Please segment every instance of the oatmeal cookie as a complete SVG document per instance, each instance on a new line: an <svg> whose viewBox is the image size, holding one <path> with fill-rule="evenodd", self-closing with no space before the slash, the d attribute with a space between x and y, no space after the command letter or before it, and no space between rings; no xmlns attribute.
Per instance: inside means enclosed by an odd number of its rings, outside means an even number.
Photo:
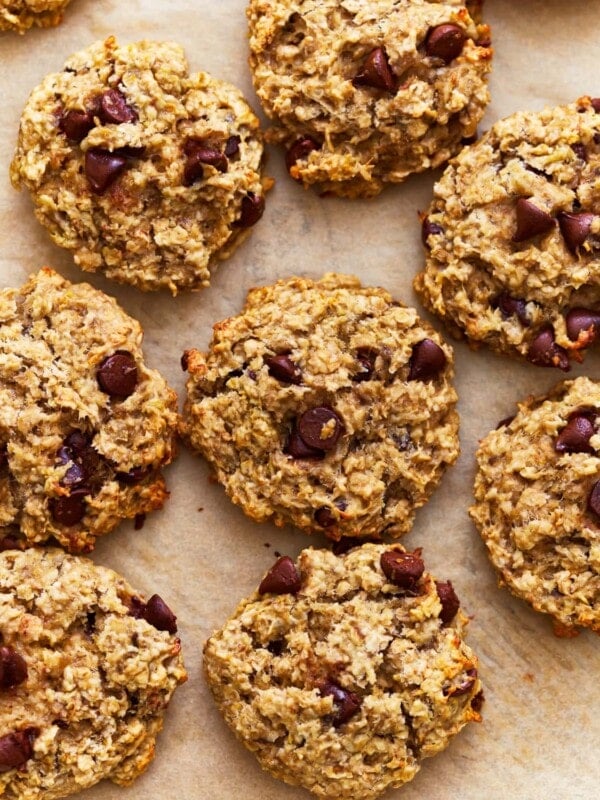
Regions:
<svg viewBox="0 0 600 800"><path fill-rule="evenodd" d="M55 549L6 552L0 553L0 694L0 796L17 800L51 800L73 794L106 778L120 785L128 785L145 770L153 758L156 738L163 725L163 715L174 691L186 678L174 614L157 594L146 601L113 571Z"/></svg>
<svg viewBox="0 0 600 800"><path fill-rule="evenodd" d="M290 523L309 533L317 529L335 540L343 536L379 537L383 532L397 537L411 528L415 510L426 502L447 466L455 462L459 451L452 350L430 326L380 288L363 288L355 277L330 274L317 281L297 277L250 291L243 313L215 325L209 353L187 350L182 361L189 374L182 433L211 464L230 498L256 521L272 520L277 526Z"/></svg>
<svg viewBox="0 0 600 800"><path fill-rule="evenodd" d="M475 504L470 511L485 543L501 583L536 609L552 616L558 633L574 632L579 625L600 632L600 464L600 383L582 377L560 383L546 396L531 398L520 404L517 416L504 421L482 441L477 456L479 467L475 483Z"/></svg>
<svg viewBox="0 0 600 800"><path fill-rule="evenodd" d="M204 646L206 677L222 715L244 745L255 754L264 769L287 783L304 786L318 797L334 800L372 800L389 788L397 787L411 780L419 770L421 760L442 751L468 721L479 721L483 697L476 657L462 639L467 620L451 582L436 581L425 569L419 551L410 554L400 546L365 544L339 556L326 550L306 549L300 555L297 565L284 555L273 565L254 594L242 602L230 620Z"/></svg>
<svg viewBox="0 0 600 800"><path fill-rule="evenodd" d="M256 92L273 125L267 134L268 141L286 145L286 164L291 176L305 185L317 184L321 191L349 197L377 195L386 182L401 182L411 174L443 164L459 150L464 139L473 137L489 99L486 79L491 66L490 30L472 18L463 1L434 2L427 0L306 0L298 4L280 0L250 0L248 11L251 55L250 62Z"/></svg>
<svg viewBox="0 0 600 800"><path fill-rule="evenodd" d="M58 25L62 20L64 11L71 0L0 0L0 31L13 30L21 34L33 26L48 27Z"/></svg>
<svg viewBox="0 0 600 800"><path fill-rule="evenodd" d="M85 271L103 271L107 277L143 289L198 289L208 285L217 261L230 255L264 211L264 186L270 182L261 179L262 143L258 120L236 87L201 72L190 76L182 49L174 43L145 41L120 47L112 36L72 56L60 73L50 75L31 93L21 119L17 150L11 166L12 185L30 189L37 216L56 244L73 252L76 263Z"/></svg>
<svg viewBox="0 0 600 800"><path fill-rule="evenodd" d="M96 538L114 528L120 520L160 508L168 496L160 468L172 460L177 420L176 397L159 373L146 367L141 349L142 332L138 322L128 317L112 298L86 284L71 284L50 269L43 269L19 289L0 289L0 548L31 545L53 539L71 551L91 551Z"/></svg>
<svg viewBox="0 0 600 800"><path fill-rule="evenodd" d="M519 112L495 124L478 143L464 149L451 163L434 189L434 199L423 221L423 240L427 250L425 270L415 279L415 288L425 306L444 320L455 335L464 335L473 343L483 342L497 351L528 359L533 364L569 370L570 359L578 360L600 330L600 195L597 178L600 167L600 101L585 97L574 103L537 112Z"/></svg>

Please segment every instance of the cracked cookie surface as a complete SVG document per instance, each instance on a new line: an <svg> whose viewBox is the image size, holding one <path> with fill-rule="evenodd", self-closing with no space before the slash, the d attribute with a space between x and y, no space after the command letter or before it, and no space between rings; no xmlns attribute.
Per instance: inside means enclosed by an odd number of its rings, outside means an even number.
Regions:
<svg viewBox="0 0 600 800"><path fill-rule="evenodd" d="M600 631L600 421L600 384L584 377L557 385L549 394L520 403L518 414L484 438L477 453L478 471L475 482L475 504L469 511L487 547L489 556L503 584L537 610L552 615L559 633L571 631L580 626Z"/></svg>
<svg viewBox="0 0 600 800"><path fill-rule="evenodd" d="M304 0L300 3L266 0L250 0L248 11L252 70L255 89L264 109L274 123L267 133L268 141L286 145L286 164L292 177L306 186L316 184L321 191L350 197L378 195L386 182L401 182L411 174L441 165L460 149L462 140L473 136L489 100L486 79L492 62L488 27L471 18L469 9L478 17L479 6L454 0L435 2L428 0L341 0Z"/></svg>
<svg viewBox="0 0 600 800"><path fill-rule="evenodd" d="M0 547L26 546L52 539L71 551L90 551L97 537L112 530L121 520L161 508L168 495L160 468L172 460L177 420L176 397L159 373L146 367L141 349L142 332L139 323L126 315L113 299L87 284L72 284L50 269L42 269L20 289L0 289Z"/></svg>
<svg viewBox="0 0 600 800"><path fill-rule="evenodd" d="M296 277L250 291L242 314L216 324L210 349L206 354L191 349L183 355L189 374L182 432L191 445L209 461L230 498L256 521L272 520L276 525L292 524L308 533L318 529L334 539L344 536L399 536L411 528L415 510L426 502L444 471L458 457L458 416L455 410L452 350L430 326L380 288L363 288L355 277L330 274L318 281Z"/></svg>
<svg viewBox="0 0 600 800"><path fill-rule="evenodd" d="M0 31L7 30L13 30L21 34L33 26L46 27L58 25L62 20L64 11L71 0L0 0Z"/></svg>
<svg viewBox="0 0 600 800"><path fill-rule="evenodd" d="M600 101L585 97L573 104L531 112L519 112L496 123L476 144L466 148L453 160L434 189L434 199L423 221L423 239L426 245L426 268L415 280L415 288L425 306L444 320L455 335L464 335L473 343L482 342L500 352L528 359L532 364L569 369L570 358L581 360L581 354L595 339L600 326L600 199L596 178L600 165Z"/></svg>
<svg viewBox="0 0 600 800"><path fill-rule="evenodd" d="M186 680L174 615L156 594L147 603L119 575L84 558L70 556L56 549L7 551L0 554L0 667L0 795L8 800L51 800L73 794L106 778L120 785L129 785L152 762L156 738L163 725L163 715L176 688Z"/></svg>
<svg viewBox="0 0 600 800"><path fill-rule="evenodd" d="M263 579L257 592L242 602L228 622L206 642L204 653L205 674L217 704L228 725L268 772L291 784L304 786L317 796L334 800L372 800L389 788L398 787L415 777L422 760L444 749L455 734L470 720L478 720L483 697L476 656L462 639L467 619L450 582L437 582L425 569L419 552L407 553L401 546L365 544L339 556L327 550L302 550L296 565L286 557L280 558Z"/></svg>
<svg viewBox="0 0 600 800"><path fill-rule="evenodd" d="M56 244L73 252L76 263L85 271L102 271L107 277L146 290L198 289L207 285L219 260L227 257L245 237L264 211L264 193L261 166L263 150L258 120L236 87L201 72L190 76L182 48L175 43L144 41L120 47L113 36L70 57L61 72L50 75L31 93L22 116L17 147L11 167L11 178L15 189L24 186L31 192L36 215Z"/></svg>

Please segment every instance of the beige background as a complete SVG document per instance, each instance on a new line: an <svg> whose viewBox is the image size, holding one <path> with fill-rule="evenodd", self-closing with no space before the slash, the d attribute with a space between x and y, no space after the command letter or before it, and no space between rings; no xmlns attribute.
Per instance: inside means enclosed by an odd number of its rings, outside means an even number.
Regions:
<svg viewBox="0 0 600 800"><path fill-rule="evenodd" d="M427 565L442 579L451 577L472 620L469 640L480 656L486 699L483 724L469 726L443 754L427 762L413 783L385 796L391 800L546 800L596 800L600 790L599 638L586 632L574 640L556 640L547 619L498 588L481 543L468 517L476 443L528 393L543 393L562 376L557 372L520 364L456 344L457 382L460 398L462 455L403 542L410 547L423 546ZM151 517L138 533L129 522L99 544L93 558L122 572L140 591L160 593L177 612L190 681L175 695L152 767L132 788L124 791L106 783L85 793L88 800L239 800L308 800L309 794L268 778L224 726L201 680L201 643L232 612L238 600L253 589L274 558L274 550L294 556L310 540L300 534L250 522L210 480L203 462L184 451L166 475L172 494L166 510ZM210 289L173 299L165 294L146 295L90 275L85 279L118 298L126 310L143 322L147 362L161 368L181 396L185 385L178 358L187 346L206 347L213 323L239 310L248 287L295 273L318 277L325 269L358 273L365 283L384 285L398 298L415 305L411 282L422 261L417 210L427 208L434 175L421 176L384 192L376 201L323 200L293 184L284 174L281 153L272 151L267 169L277 180L262 221L230 261L221 266ZM28 197L12 191L7 174L21 111L30 90L49 72L59 70L67 55L113 32L123 42L142 38L173 39L185 46L192 70L203 69L240 86L258 109L248 72L244 0L74 0L60 29L0 35L0 286L20 285L29 273L48 263L74 281L83 278L68 256L53 245L33 217ZM600 96L598 29L600 0L487 0L486 18L492 25L496 56L491 85L493 99L482 127L516 110L569 101L584 93ZM572 372L600 377L598 354Z"/></svg>

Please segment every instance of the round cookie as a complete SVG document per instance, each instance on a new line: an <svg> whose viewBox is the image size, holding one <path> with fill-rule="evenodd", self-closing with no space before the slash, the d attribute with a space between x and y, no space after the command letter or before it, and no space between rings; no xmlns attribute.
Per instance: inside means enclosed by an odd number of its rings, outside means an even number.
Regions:
<svg viewBox="0 0 600 800"><path fill-rule="evenodd" d="M50 269L42 269L20 289L0 289L0 526L0 547L27 546L53 539L71 551L91 551L96 538L114 528L120 521L160 508L168 497L160 467L172 461L177 420L176 397L159 373L146 367L141 349L142 332L138 322L127 316L112 298L86 284L71 284Z"/></svg>
<svg viewBox="0 0 600 800"><path fill-rule="evenodd" d="M439 753L469 720L479 721L483 697L476 656L462 639L467 619L450 582L437 582L425 570L419 551L408 553L400 546L365 544L339 556L326 550L304 549L296 565L287 557L280 558L263 579L257 591L241 603L226 625L206 642L204 653L205 676L227 724L267 771L287 783L304 786L319 797L334 800L372 800L387 789L400 786L415 777L422 759Z"/></svg>
<svg viewBox="0 0 600 800"><path fill-rule="evenodd" d="M0 0L0 31L13 30L21 34L33 26L48 27L58 25L62 20L64 11L71 0Z"/></svg>
<svg viewBox="0 0 600 800"><path fill-rule="evenodd" d="M0 668L0 796L25 800L52 800L76 793L106 778L120 785L130 785L152 762L156 738L163 725L163 715L177 686L187 679L181 656L175 616L157 594L146 601L113 571L55 549L22 551L7 551L0 554L1 635Z"/></svg>
<svg viewBox="0 0 600 800"><path fill-rule="evenodd" d="M464 149L451 163L434 189L434 199L422 223L427 262L425 269L415 280L415 288L425 306L443 319L454 334L466 336L472 343L484 342L496 351L528 359L533 364L569 370L570 359L581 360L582 351L595 339L600 323L600 196L596 177L600 166L600 101L584 97L574 104L530 112L520 112L498 122L477 143Z"/></svg>
<svg viewBox="0 0 600 800"><path fill-rule="evenodd" d="M318 530L337 540L343 536L379 538L383 532L397 537L411 528L415 510L426 502L447 466L455 462L459 451L452 350L415 311L397 302L382 288L363 288L355 277L329 274L320 280L293 278L250 291L242 313L215 325L209 353L187 350L182 365L190 372L181 433L210 463L230 498L256 521L272 520L277 526L290 523L308 533Z"/></svg>
<svg viewBox="0 0 600 800"><path fill-rule="evenodd" d="M22 116L17 147L11 167L12 185L29 189L34 202L36 215L56 244L73 251L75 262L85 271L103 271L107 277L143 289L198 289L207 285L218 261L229 256L263 214L265 180L261 180L262 144L258 120L236 87L201 72L190 76L182 49L175 43L144 41L120 47L113 36L72 56L60 73L49 75L30 95Z"/></svg>
<svg viewBox="0 0 600 800"><path fill-rule="evenodd" d="M433 3L428 0L344 0L309 0L295 5L283 0L250 0L248 11L251 55L250 62L256 92L273 125L266 140L286 145L286 165L292 177L307 186L315 183L322 192L351 197L377 195L387 182L401 182L411 174L439 166L459 150L464 139L473 137L489 99L486 79L491 66L490 30L472 18L466 5L460 0ZM476 16L481 2L470 5Z"/></svg>
<svg viewBox="0 0 600 800"><path fill-rule="evenodd" d="M469 511L484 541L501 583L536 609L553 616L558 634L574 635L576 627L583 626L600 632L600 397L600 384L584 377L557 385L549 394L520 403L516 417L504 421L482 441L477 456L479 467L475 482L475 504Z"/></svg>

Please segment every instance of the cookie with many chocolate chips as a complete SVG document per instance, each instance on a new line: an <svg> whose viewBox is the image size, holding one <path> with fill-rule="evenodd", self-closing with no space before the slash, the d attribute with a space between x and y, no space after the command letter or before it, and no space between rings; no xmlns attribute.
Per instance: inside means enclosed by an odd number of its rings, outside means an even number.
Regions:
<svg viewBox="0 0 600 800"><path fill-rule="evenodd" d="M0 665L0 796L25 800L53 800L73 794L106 778L120 785L130 785L153 760L156 738L163 725L163 717L175 688L186 680L175 616L158 594L146 601L118 574L83 558L68 555L56 549L7 551L0 554L0 595L2 599Z"/></svg>
<svg viewBox="0 0 600 800"><path fill-rule="evenodd" d="M302 550L296 566L287 556L277 560L255 593L242 602L227 623L207 641L203 652L206 677L220 711L241 742L254 753L264 769L285 782L307 788L318 797L334 800L373 800L389 788L401 786L415 776L423 759L442 751L468 721L479 721L483 697L476 656L463 640L467 620L451 581L436 581L425 569L420 551L409 553L399 546L365 544L339 556L326 550Z"/></svg>
<svg viewBox="0 0 600 800"><path fill-rule="evenodd" d="M19 289L0 289L0 547L28 546L52 539L71 551L91 551L96 538L112 530L121 520L161 508L168 495L160 469L172 460L177 419L176 397L159 373L146 367L141 349L142 332L138 322L127 316L112 298L86 284L71 284L50 269L43 269Z"/></svg>
<svg viewBox="0 0 600 800"><path fill-rule="evenodd" d="M457 0L436 3L429 0L342 0L307 0L298 4L279 0L250 0L248 11L251 55L250 62L256 92L274 126L267 132L267 140L286 146L286 165L291 176L306 186L316 184L321 191L349 197L377 195L387 182L400 183L411 174L441 165L460 149L462 141L473 136L489 100L487 80L492 54L489 27L478 22L479 3L470 4Z"/></svg>
<svg viewBox="0 0 600 800"><path fill-rule="evenodd" d="M33 26L44 27L49 27L57 25L62 21L64 11L71 0L0 0L0 31L13 30L21 34Z"/></svg>
<svg viewBox="0 0 600 800"><path fill-rule="evenodd" d="M70 57L62 72L50 75L31 94L22 116L16 153L10 169L13 186L30 189L38 219L48 230L55 243L73 252L76 263L85 271L102 271L109 278L144 289L198 289L207 285L218 261L229 256L264 212L264 191L269 182L261 177L263 150L258 120L236 87L203 73L190 75L182 49L174 43L144 41L120 47L112 36Z"/></svg>
<svg viewBox="0 0 600 800"><path fill-rule="evenodd" d="M250 291L243 313L215 325L212 344L206 354L191 349L184 354L183 365L190 372L181 433L210 462L230 498L256 521L272 520L278 525L291 523L306 532L323 531L331 538L400 535L411 528L415 510L426 502L444 471L458 457L458 416L455 410L452 350L430 326L380 288L363 288L355 277L330 274L317 281L297 277Z"/></svg>
<svg viewBox="0 0 600 800"><path fill-rule="evenodd" d="M569 370L571 358L580 362L584 350L595 340L600 329L600 196L596 177L600 166L600 101L585 97L573 104L532 112L519 112L495 124L478 143L464 149L451 163L434 189L434 199L421 224L426 251L426 268L415 280L415 289L428 309L442 318L455 335L465 335L473 344L483 342L497 351L528 359L532 364Z"/></svg>
<svg viewBox="0 0 600 800"><path fill-rule="evenodd" d="M475 504L470 511L485 543L501 583L536 609L552 616L558 634L573 635L578 627L587 627L600 632L600 460L600 384L584 377L557 385L549 394L520 403L517 415L503 422L482 441L477 456L479 467L475 483Z"/></svg>

